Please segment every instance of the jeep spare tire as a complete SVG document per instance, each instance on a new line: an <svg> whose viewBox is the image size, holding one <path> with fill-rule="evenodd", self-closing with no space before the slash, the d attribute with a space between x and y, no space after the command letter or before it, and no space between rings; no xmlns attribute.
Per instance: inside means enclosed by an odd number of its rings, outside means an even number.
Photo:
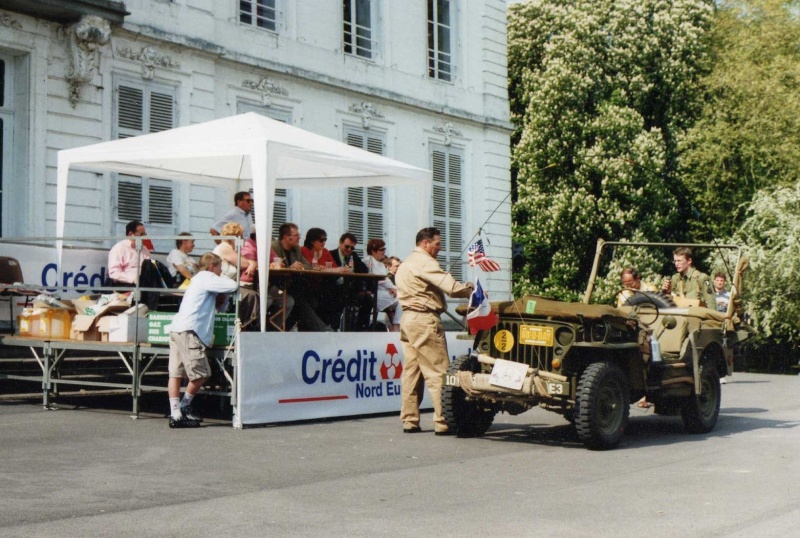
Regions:
<svg viewBox="0 0 800 538"><path fill-rule="evenodd" d="M634 290L634 293L629 297L627 299L624 305L629 306L634 306L648 304L654 305L658 308L671 308L677 306L670 296L660 292L655 292Z"/></svg>

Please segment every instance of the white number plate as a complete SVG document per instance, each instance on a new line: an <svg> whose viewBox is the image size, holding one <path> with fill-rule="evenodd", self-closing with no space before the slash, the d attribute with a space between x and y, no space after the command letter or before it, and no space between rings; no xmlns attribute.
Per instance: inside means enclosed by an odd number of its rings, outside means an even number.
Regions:
<svg viewBox="0 0 800 538"><path fill-rule="evenodd" d="M570 384L566 382L549 381L545 383L549 395L554 396L565 396L569 395L570 389Z"/></svg>
<svg viewBox="0 0 800 538"><path fill-rule="evenodd" d="M445 373L446 374L442 374L443 378L443 384L446 386L450 386L459 387L460 385L459 379L457 375Z"/></svg>

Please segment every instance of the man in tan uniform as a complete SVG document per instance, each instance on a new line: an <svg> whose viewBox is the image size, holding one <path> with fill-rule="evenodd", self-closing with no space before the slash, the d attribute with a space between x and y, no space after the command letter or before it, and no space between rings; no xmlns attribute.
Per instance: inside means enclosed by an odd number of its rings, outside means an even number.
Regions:
<svg viewBox="0 0 800 538"><path fill-rule="evenodd" d="M396 276L398 299L404 311L400 325L400 336L404 357L402 388L401 419L405 433L421 432L419 406L423 396L423 381L427 385L434 407L434 430L436 435L448 435L448 428L443 417L441 400L442 376L447 370L449 362L444 330L439 315L446 310L445 294L455 297L469 297L474 285L457 282L448 272L444 271L436 260L436 256L441 249L441 235L438 229L430 227L419 231L416 237L416 248L399 267Z"/></svg>

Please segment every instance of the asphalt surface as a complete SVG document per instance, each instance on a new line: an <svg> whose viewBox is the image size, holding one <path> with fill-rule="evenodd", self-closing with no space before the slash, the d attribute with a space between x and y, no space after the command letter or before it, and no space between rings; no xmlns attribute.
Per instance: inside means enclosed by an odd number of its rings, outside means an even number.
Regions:
<svg viewBox="0 0 800 538"><path fill-rule="evenodd" d="M33 400L0 401L0 536L227 536L393 536L746 537L794 536L800 520L800 399L797 376L738 374L723 388L722 412L715 431L706 435L687 435L679 417L661 417L632 408L630 426L622 446L612 451L594 452L584 449L562 417L537 409L516 417L500 414L484 439L433 437L430 414L423 415L423 434L403 435L396 415L235 430L227 423L213 421L197 430L170 430L164 417L152 413L133 421L126 411L74 408L46 411Z"/></svg>

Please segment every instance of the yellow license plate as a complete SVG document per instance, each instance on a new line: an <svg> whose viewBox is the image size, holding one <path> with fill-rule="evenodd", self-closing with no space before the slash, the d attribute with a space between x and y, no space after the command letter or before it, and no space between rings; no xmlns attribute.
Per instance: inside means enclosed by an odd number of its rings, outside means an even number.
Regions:
<svg viewBox="0 0 800 538"><path fill-rule="evenodd" d="M521 325L519 328L519 343L525 345L533 345L538 346L553 347L554 337L554 332L553 327L529 325Z"/></svg>

